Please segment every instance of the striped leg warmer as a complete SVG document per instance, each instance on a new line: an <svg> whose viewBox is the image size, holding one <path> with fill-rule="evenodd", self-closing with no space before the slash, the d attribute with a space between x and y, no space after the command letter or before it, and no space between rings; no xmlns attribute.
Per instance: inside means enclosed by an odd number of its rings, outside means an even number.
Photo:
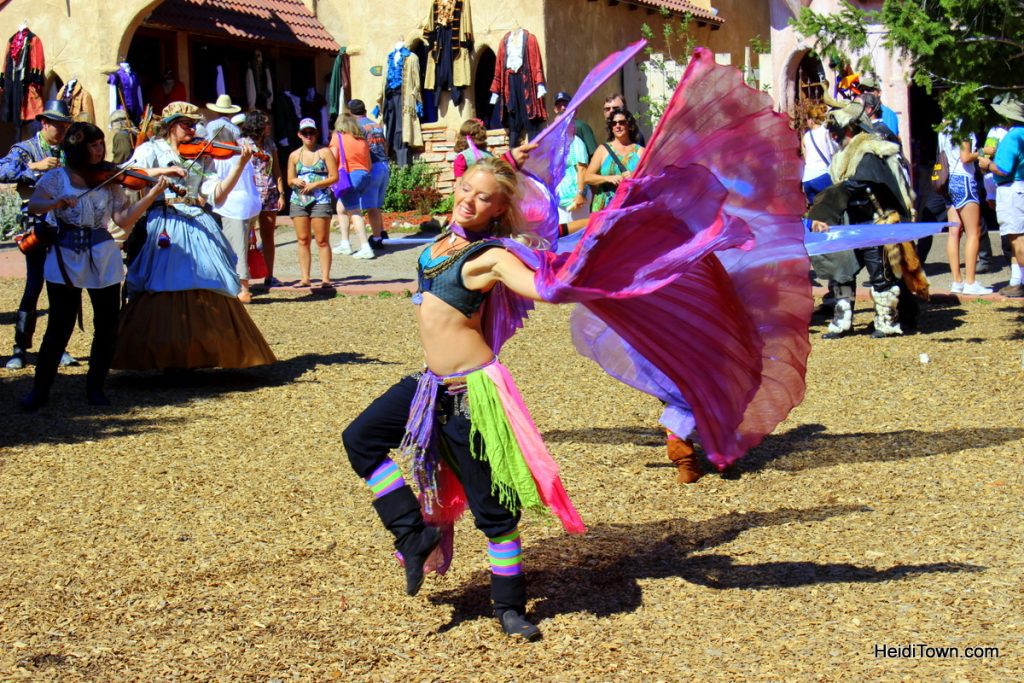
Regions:
<svg viewBox="0 0 1024 683"><path fill-rule="evenodd" d="M508 534L488 540L488 552L492 574L500 576L517 576L523 573L521 558L521 543L519 530L516 529Z"/></svg>
<svg viewBox="0 0 1024 683"><path fill-rule="evenodd" d="M385 495L406 485L400 469L395 462L388 458L365 480L372 491L375 499L378 499Z"/></svg>

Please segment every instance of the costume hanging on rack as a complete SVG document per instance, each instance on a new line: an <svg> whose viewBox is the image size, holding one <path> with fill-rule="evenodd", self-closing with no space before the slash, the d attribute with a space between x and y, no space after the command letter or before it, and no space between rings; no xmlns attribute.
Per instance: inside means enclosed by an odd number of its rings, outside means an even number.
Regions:
<svg viewBox="0 0 1024 683"><path fill-rule="evenodd" d="M335 58L331 73L326 96L330 116L336 116L341 112L343 103L351 100L351 71L350 58L344 46Z"/></svg>
<svg viewBox="0 0 1024 683"><path fill-rule="evenodd" d="M500 100L504 106L506 127L509 132L511 145L517 147L524 133L529 137L541 129L546 118L546 111L543 98L546 93L545 78L538 42L535 36L524 29L517 29L506 33L499 45L494 78L490 87L493 104Z"/></svg>
<svg viewBox="0 0 1024 683"><path fill-rule="evenodd" d="M264 111L269 111L273 103L273 86L270 68L264 63L261 50L256 50L253 58L247 67L245 77L246 99L249 109L258 109Z"/></svg>
<svg viewBox="0 0 1024 683"><path fill-rule="evenodd" d="M21 122L32 120L43 111L42 87L44 82L45 58L41 40L26 27L18 31L9 39L7 51L4 56L4 69L0 81L2 96L0 100L0 121L17 123L20 131Z"/></svg>
<svg viewBox="0 0 1024 683"><path fill-rule="evenodd" d="M92 95L83 88L78 80L73 78L58 91L57 98L65 103L71 115L75 120L95 124L95 110Z"/></svg>
<svg viewBox="0 0 1024 683"><path fill-rule="evenodd" d="M170 70L165 70L163 81L152 86L149 91L149 103L152 107L153 111L158 113L162 111L165 106L171 102L180 101L187 101L186 91L183 83L176 78L174 71Z"/></svg>
<svg viewBox="0 0 1024 683"><path fill-rule="evenodd" d="M381 97L382 109L382 119L389 148L395 151L397 164L404 166L409 163L408 147L423 147L422 135L419 117L422 113L422 102L419 85L420 78L418 57L403 45L389 53L387 60L387 72Z"/></svg>
<svg viewBox="0 0 1024 683"><path fill-rule="evenodd" d="M425 25L424 36L429 48L424 88L435 91L435 98L439 102L442 91L450 91L453 104L459 106L463 99L462 88L469 86L471 82L471 59L473 48L473 31L469 0L434 0Z"/></svg>
<svg viewBox="0 0 1024 683"><path fill-rule="evenodd" d="M124 109L127 113L131 122L136 123L140 122L143 110L143 101L141 88L137 74L133 71L128 63L122 62L117 70L108 76L108 84L113 87L116 98L116 105L111 109Z"/></svg>
<svg viewBox="0 0 1024 683"><path fill-rule="evenodd" d="M297 97L288 90L283 90L274 100L273 113L274 135L279 147L283 149L293 149L301 144L297 135L301 108Z"/></svg>
<svg viewBox="0 0 1024 683"><path fill-rule="evenodd" d="M328 116L326 99L312 87L307 89L305 97L301 99L300 108L300 113L302 118L310 118L317 122L321 137L320 142L325 145L328 140L329 131L327 123L328 121Z"/></svg>

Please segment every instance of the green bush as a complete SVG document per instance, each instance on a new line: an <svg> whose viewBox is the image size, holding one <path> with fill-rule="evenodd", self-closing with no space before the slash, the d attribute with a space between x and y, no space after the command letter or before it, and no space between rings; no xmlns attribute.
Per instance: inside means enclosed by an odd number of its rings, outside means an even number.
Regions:
<svg viewBox="0 0 1024 683"><path fill-rule="evenodd" d="M19 218L21 200L19 196L12 186L8 188L0 188L0 239L9 239L21 229Z"/></svg>
<svg viewBox="0 0 1024 683"><path fill-rule="evenodd" d="M453 193L446 196L432 208L431 213L433 215L444 215L449 214L453 211L454 205L454 195Z"/></svg>
<svg viewBox="0 0 1024 683"><path fill-rule="evenodd" d="M413 191L427 188L434 189L437 171L424 162L417 161L410 165L403 167L392 164L390 169L391 175L385 194L384 203L382 210L388 212L402 212L414 209L416 196Z"/></svg>

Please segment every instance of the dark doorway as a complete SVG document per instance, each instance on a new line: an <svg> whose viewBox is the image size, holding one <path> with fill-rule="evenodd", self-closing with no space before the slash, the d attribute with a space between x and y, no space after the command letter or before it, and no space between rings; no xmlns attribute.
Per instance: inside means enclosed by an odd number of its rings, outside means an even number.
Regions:
<svg viewBox="0 0 1024 683"><path fill-rule="evenodd" d="M924 163L930 164L935 162L937 146L937 134L934 127L942 120L942 113L937 100L922 87L917 85L910 85L909 90L909 116L911 135L911 161L914 166Z"/></svg>
<svg viewBox="0 0 1024 683"><path fill-rule="evenodd" d="M821 100L824 93L825 79L825 72L821 60L811 52L807 52L799 62L794 83L794 104L799 105L802 100Z"/></svg>
<svg viewBox="0 0 1024 683"><path fill-rule="evenodd" d="M478 55L474 79L474 99L476 116L484 122L488 129L497 129L502 127L500 106L496 106L490 102L491 95L490 88L494 74L496 62L495 53L489 48L484 47Z"/></svg>

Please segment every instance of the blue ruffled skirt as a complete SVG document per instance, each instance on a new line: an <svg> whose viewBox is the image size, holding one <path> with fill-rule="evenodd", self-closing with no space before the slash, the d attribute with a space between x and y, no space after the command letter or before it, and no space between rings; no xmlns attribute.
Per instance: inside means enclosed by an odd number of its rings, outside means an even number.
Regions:
<svg viewBox="0 0 1024 683"><path fill-rule="evenodd" d="M147 215L146 241L128 269L127 284L130 295L145 292L165 292L201 289L216 291L232 297L239 295L240 285L235 268L236 258L213 217L203 211L189 207L180 211L172 206L162 206L151 209ZM159 246L162 239L168 243L166 247Z"/></svg>

